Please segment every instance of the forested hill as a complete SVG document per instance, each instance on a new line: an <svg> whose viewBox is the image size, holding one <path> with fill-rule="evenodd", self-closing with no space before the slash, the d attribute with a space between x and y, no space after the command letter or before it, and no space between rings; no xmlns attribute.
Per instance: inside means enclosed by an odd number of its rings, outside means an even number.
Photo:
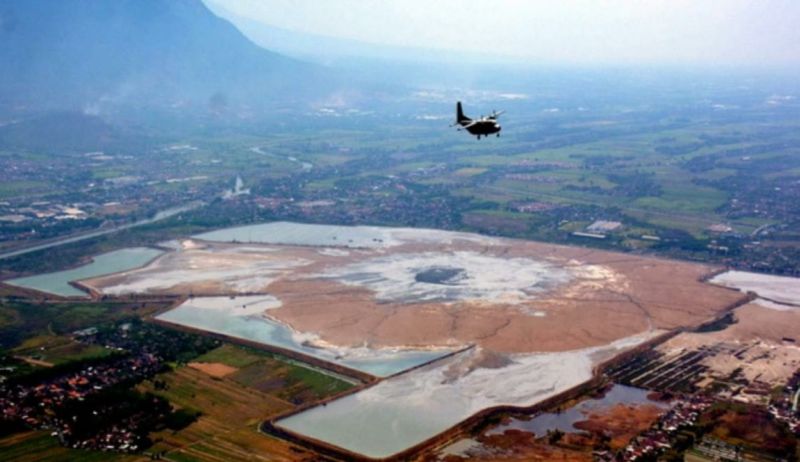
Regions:
<svg viewBox="0 0 800 462"><path fill-rule="evenodd" d="M252 43L230 23L216 16L199 0L7 0L0 5L0 106L21 108L96 110L97 106L124 104L146 107L205 107L214 110L230 105L259 105L279 100L285 102L321 97L335 87L336 82L321 68L273 53Z"/></svg>

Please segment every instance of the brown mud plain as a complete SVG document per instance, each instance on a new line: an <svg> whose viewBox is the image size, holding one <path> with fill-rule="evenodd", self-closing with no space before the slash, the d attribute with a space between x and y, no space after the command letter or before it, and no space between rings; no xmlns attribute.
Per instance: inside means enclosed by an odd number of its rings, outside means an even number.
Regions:
<svg viewBox="0 0 800 462"><path fill-rule="evenodd" d="M473 344L502 353L521 353L562 351L603 345L642 332L695 326L714 317L744 298L741 293L703 283L703 279L717 269L705 265L532 242L486 238L479 241L454 239L449 243L408 242L389 248L341 250L333 253L314 247L216 243L185 240L181 249L166 254L144 268L85 281L81 284L107 295L148 294L209 295L270 294L282 303L264 314L300 332L314 332L322 343L348 347L367 345L372 348L397 347L451 347ZM425 284L418 281L421 272L445 268L458 273L456 280ZM414 294L418 285L429 285L430 289ZM487 285L483 273L491 273L491 280ZM525 266L535 266L535 271L524 272ZM461 262L447 267L447 261Z"/></svg>

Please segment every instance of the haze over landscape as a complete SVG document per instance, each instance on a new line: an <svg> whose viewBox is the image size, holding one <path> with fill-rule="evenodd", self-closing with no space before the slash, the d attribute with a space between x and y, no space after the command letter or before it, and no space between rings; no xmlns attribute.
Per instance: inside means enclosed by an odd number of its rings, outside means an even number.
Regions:
<svg viewBox="0 0 800 462"><path fill-rule="evenodd" d="M399 461L522 460L609 461L800 460L800 47L800 5L790 1L467 1L103 0L7 0L0 3L0 460Z"/></svg>
<svg viewBox="0 0 800 462"><path fill-rule="evenodd" d="M582 0L569 0L560 2L505 0L493 2L491 7L480 1L390 1L377 4L360 0L351 0L320 5L315 1L257 0L207 0L207 5L227 16L222 10L237 16L229 18L257 43L262 40L257 32L245 24L250 21L295 32L372 44L454 51L535 64L618 65L692 65L706 68L714 66L787 67L797 69L800 61L796 47L800 34L795 26L800 16L800 7L794 2L783 0L759 2L736 0L722 4L710 0L686 1L615 2ZM277 41L270 42L277 49L291 45Z"/></svg>

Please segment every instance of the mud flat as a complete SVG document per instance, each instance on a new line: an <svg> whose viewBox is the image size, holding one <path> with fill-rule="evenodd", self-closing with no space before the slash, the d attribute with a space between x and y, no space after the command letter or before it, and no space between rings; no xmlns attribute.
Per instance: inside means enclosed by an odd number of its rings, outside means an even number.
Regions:
<svg viewBox="0 0 800 462"><path fill-rule="evenodd" d="M80 279L83 286L104 295L159 294L182 295L233 295L272 294L283 303L269 315L299 332L314 332L322 341L337 345L400 348L413 346L458 347L475 343L496 350L515 353L554 351L600 346L638 332L694 325L713 316L740 296L699 280L716 268L696 264L455 232L398 228L327 226L279 222L221 230L173 243L167 252L143 248L125 249L98 256L91 264L72 270L12 280L8 283L64 295L84 295L68 283ZM795 279L784 283L790 288Z"/></svg>
<svg viewBox="0 0 800 462"><path fill-rule="evenodd" d="M381 347L479 345L491 350L509 353L554 352L606 345L622 338L653 329L670 329L696 325L714 317L744 295L698 281L710 268L706 266L535 243L498 239L491 245L482 246L455 239L449 244L410 243L380 252L362 251L338 259L337 264L302 268L303 276L279 279L269 286L270 291L285 303L271 315L301 332L315 332L326 342L341 345L357 345L363 342Z"/></svg>
<svg viewBox="0 0 800 462"><path fill-rule="evenodd" d="M269 317L297 332L314 334L317 344L352 348L415 349L459 348L473 344L504 353L555 352L602 346L637 333L692 326L714 317L744 295L700 281L715 268L703 265L532 242L441 231L367 227L334 227L288 223L271 223L199 235L205 239L235 240L252 239L246 243L188 239L144 268L82 281L85 286L105 295L158 294L207 296L269 294L281 301L281 306L269 311ZM304 245L274 243L290 241ZM345 245L328 245L344 240Z"/></svg>
<svg viewBox="0 0 800 462"><path fill-rule="evenodd" d="M264 293L269 284L292 269L311 262L296 253L290 254L271 247L256 247L224 245L208 246L187 239L181 243L181 247L165 254L145 267L101 277L84 280L82 284L106 295L157 294L192 295L217 294L239 294Z"/></svg>
<svg viewBox="0 0 800 462"><path fill-rule="evenodd" d="M267 318L264 313L279 306L281 302L273 296L261 295L259 296L223 297L195 297L186 301L177 307L160 315L156 319L183 326L282 348L361 371L377 377L385 377L420 365L449 353L449 350L409 350L354 348L346 348L331 346L314 346L314 334L303 334L295 332L286 326Z"/></svg>
<svg viewBox="0 0 800 462"><path fill-rule="evenodd" d="M511 355L500 358L481 349L472 349L412 371L395 376L354 394L276 421L276 427L372 458L387 458L433 437L482 410L499 406L529 406L559 394L589 380L592 376L594 366L653 337L656 332L624 339L604 347L552 353Z"/></svg>
<svg viewBox="0 0 800 462"><path fill-rule="evenodd" d="M27 288L56 295L67 297L88 297L87 293L78 289L70 284L70 282L133 269L145 265L163 253L162 251L153 248L137 247L118 250L95 256L90 263L72 269L56 272L8 280L3 282L10 285Z"/></svg>

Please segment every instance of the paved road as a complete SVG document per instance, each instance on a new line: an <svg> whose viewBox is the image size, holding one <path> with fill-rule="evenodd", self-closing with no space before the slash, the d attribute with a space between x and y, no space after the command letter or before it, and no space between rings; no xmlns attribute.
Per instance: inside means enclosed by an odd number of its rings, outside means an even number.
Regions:
<svg viewBox="0 0 800 462"><path fill-rule="evenodd" d="M71 236L28 247L7 252L0 254L0 259L4 259L21 255L66 244L80 241L148 224L163 220L183 212L195 209L203 205L203 202L198 201L185 205L161 211L151 218L146 219L115 227Z"/></svg>

